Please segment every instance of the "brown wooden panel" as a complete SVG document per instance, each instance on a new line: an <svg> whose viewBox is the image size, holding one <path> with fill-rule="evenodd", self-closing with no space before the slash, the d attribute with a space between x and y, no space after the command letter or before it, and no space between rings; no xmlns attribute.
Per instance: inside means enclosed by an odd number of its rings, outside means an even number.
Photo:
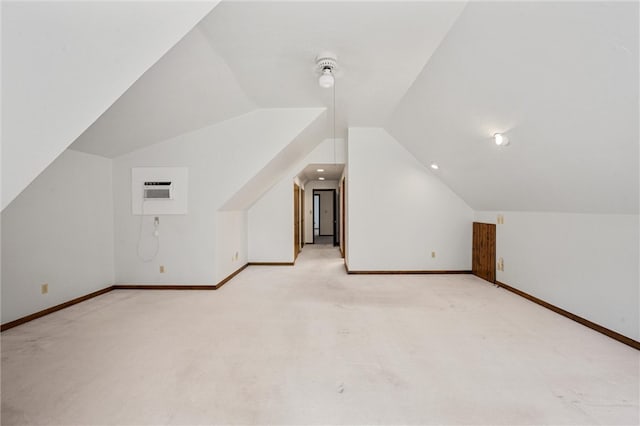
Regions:
<svg viewBox="0 0 640 426"><path fill-rule="evenodd" d="M300 197L300 187L296 184L294 184L294 237L294 260L296 259L300 251L300 243L299 245L300 237L300 207L299 203Z"/></svg>
<svg viewBox="0 0 640 426"><path fill-rule="evenodd" d="M472 266L472 273L477 276L493 283L495 282L496 256L496 225L483 223L473 222Z"/></svg>
<svg viewBox="0 0 640 426"><path fill-rule="evenodd" d="M346 209L345 202L345 179L343 178L341 183L340 196L341 200L340 207L341 214L340 229L340 249L342 258L346 258L345 257L346 246L345 241L346 217L345 213Z"/></svg>

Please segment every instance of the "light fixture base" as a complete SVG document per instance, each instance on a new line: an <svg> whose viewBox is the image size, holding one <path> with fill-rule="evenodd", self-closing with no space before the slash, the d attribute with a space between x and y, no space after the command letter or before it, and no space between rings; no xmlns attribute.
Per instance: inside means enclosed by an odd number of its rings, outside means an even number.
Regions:
<svg viewBox="0 0 640 426"><path fill-rule="evenodd" d="M334 86L335 78L335 72L337 65L337 60L334 54L326 52L321 54L316 57L316 69L320 76L318 81L319 85L323 88L330 88Z"/></svg>
<svg viewBox="0 0 640 426"><path fill-rule="evenodd" d="M323 52L316 57L316 64L317 70L320 74L324 69L330 69L333 73L337 68L337 56L330 52Z"/></svg>

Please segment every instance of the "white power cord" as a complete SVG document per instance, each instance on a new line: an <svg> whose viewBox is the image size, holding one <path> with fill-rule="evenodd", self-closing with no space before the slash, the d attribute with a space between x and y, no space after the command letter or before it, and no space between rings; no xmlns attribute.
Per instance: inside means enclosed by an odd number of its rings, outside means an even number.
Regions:
<svg viewBox="0 0 640 426"><path fill-rule="evenodd" d="M145 200L143 197L142 201L141 208L140 224L139 229L139 235L137 243L137 255L139 259L146 263L153 261L156 257L159 251L159 218L155 217L153 224L154 224L154 230L152 234L156 242L155 250L151 258L146 258L140 253L141 249L141 245L143 224Z"/></svg>

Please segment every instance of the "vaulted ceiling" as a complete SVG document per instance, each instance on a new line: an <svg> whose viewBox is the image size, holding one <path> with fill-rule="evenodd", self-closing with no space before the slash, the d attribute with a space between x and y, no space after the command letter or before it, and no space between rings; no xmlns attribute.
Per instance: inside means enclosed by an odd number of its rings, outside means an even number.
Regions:
<svg viewBox="0 0 640 426"><path fill-rule="evenodd" d="M387 129L425 165L435 162L439 164L438 176L475 209L637 214L639 202L639 122L638 67L639 61L638 2L473 2L468 5L410 89L387 125ZM490 137L497 132L505 133L511 141L509 146L497 149Z"/></svg>
<svg viewBox="0 0 640 426"><path fill-rule="evenodd" d="M453 2L447 3L416 2L410 3L380 2L229 2L220 3L177 45L152 67L73 144L71 148L111 157L260 108L283 107L325 107L333 111L333 91L318 87L315 56L328 49L337 55L339 66L336 88L336 134L344 137L346 126L382 126L422 69L464 7L464 3ZM330 137L333 133L331 116L324 137Z"/></svg>
<svg viewBox="0 0 640 426"><path fill-rule="evenodd" d="M154 64L70 146L75 149L113 158L122 154L259 109L277 107L327 107L326 123L314 138L323 139L332 135L333 91L318 87L313 58L326 49L338 55L339 67L335 90L336 135L343 137L348 126L384 127L426 167L433 161L441 164L437 175L474 209L589 212L594 213L638 213L639 174L638 123L638 2L629 2L246 2L222 1L183 38ZM512 142L509 147L496 148L489 139L494 132L505 132Z"/></svg>
<svg viewBox="0 0 640 426"><path fill-rule="evenodd" d="M2 78L2 203L3 209L76 138L108 108L151 66L191 29L205 15L217 4L217 0L210 1L160 2L5 1L1 2Z"/></svg>

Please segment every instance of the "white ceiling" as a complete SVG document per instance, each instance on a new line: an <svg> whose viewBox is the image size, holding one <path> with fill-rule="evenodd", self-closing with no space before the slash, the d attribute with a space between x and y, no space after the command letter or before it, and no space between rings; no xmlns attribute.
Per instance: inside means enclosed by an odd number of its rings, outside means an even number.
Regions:
<svg viewBox="0 0 640 426"><path fill-rule="evenodd" d="M49 1L43 2L21 1L4 1L0 2L2 55L2 205L3 209L149 68L215 6L216 0L204 1L124 2Z"/></svg>
<svg viewBox="0 0 640 426"><path fill-rule="evenodd" d="M638 213L639 191L638 3L554 2L482 3L469 4L404 99L386 128L426 166L434 161L440 164L439 176L474 209L584 212L601 213ZM511 138L511 146L499 149L489 139L494 132L505 132Z"/></svg>
<svg viewBox="0 0 640 426"><path fill-rule="evenodd" d="M223 2L201 22L200 26L214 48L226 61L251 99L262 107L332 106L332 90L319 88L315 71L315 56L328 49L337 55L339 69L336 81L336 117L338 137L343 137L345 126L382 126L403 95L413 82L464 7L464 2L305 2Z"/></svg>
<svg viewBox="0 0 640 426"><path fill-rule="evenodd" d="M628 213L638 213L638 2L443 2L232 2L221 2L197 27L142 77L74 144L73 148L111 157L259 108L327 106L326 124L317 141L331 136L332 90L318 88L313 59L320 51L331 50L338 55L339 69L336 85L337 137L344 136L346 126L383 126L426 166L435 161L441 165L438 176L475 209ZM513 140L511 146L497 150L490 142L491 133L503 131Z"/></svg>
<svg viewBox="0 0 640 426"><path fill-rule="evenodd" d="M339 69L336 85L336 136L345 135L346 125L382 126L421 70L463 8L464 2L437 3L351 2L232 2L222 2L188 35L150 69L72 145L73 149L113 157L247 112L258 107L327 107L331 110L323 139L333 134L333 91L318 87L314 56L328 49L338 55Z"/></svg>
<svg viewBox="0 0 640 426"><path fill-rule="evenodd" d="M247 97L227 65L212 49L203 33L196 27L153 66L134 84L91 126L73 143L70 148L108 157L115 157L126 153L254 110L256 106Z"/></svg>
<svg viewBox="0 0 640 426"><path fill-rule="evenodd" d="M345 164L334 164L316 163L308 165L297 175L301 182L305 183L309 181L318 181L320 177L324 177L326 181L338 181L342 175ZM318 168L324 170L323 172L318 172Z"/></svg>

